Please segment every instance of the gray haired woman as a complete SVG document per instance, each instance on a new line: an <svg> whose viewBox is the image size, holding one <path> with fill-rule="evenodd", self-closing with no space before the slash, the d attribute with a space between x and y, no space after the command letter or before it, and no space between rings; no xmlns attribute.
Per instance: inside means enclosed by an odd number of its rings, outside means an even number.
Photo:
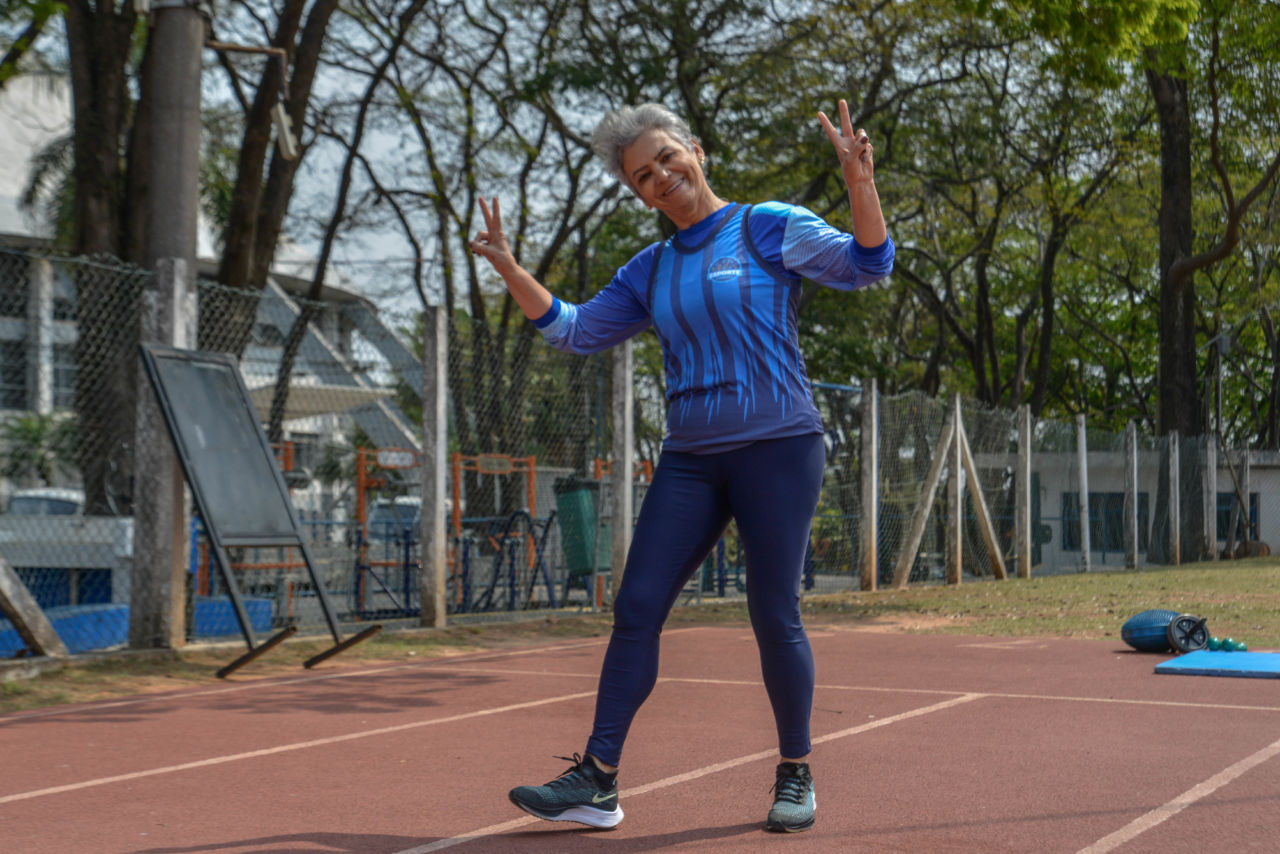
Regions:
<svg viewBox="0 0 1280 854"><path fill-rule="evenodd" d="M679 593L733 519L745 552L748 608L778 735L774 796L764 827L779 831L801 831L813 826L817 799L809 759L814 660L800 616L800 581L812 517L817 504L825 458L823 430L799 348L796 320L801 281L806 279L840 290L856 290L888 275L894 256L874 182L873 148L865 132L852 128L847 103L839 101L840 129L821 112L818 120L836 153L849 196L853 233L839 231L805 208L774 201L747 205L721 200L706 181L704 151L685 122L661 105L645 104L610 112L598 126L592 143L611 175L624 182L642 203L669 216L678 233L637 253L599 294L579 306L555 297L515 261L503 231L499 201L480 202L485 225L469 246L501 275L515 301L553 347L576 353L597 353L653 326L662 346L669 420L660 459L640 511L614 609L613 631L602 665L591 735L569 769L545 785L516 787L508 797L520 808L543 819L614 828L622 819L616 775L632 719L657 682L660 631Z"/></svg>

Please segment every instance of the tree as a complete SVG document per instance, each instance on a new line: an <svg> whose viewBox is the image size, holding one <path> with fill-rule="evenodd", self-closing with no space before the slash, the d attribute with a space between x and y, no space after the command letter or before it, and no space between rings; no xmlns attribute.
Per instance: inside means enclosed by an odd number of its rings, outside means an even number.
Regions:
<svg viewBox="0 0 1280 854"><path fill-rule="evenodd" d="M7 450L0 474L28 486L51 486L60 482L76 458L77 426L74 419L31 412L19 415L5 422L0 429L0 436Z"/></svg>
<svg viewBox="0 0 1280 854"><path fill-rule="evenodd" d="M1280 144L1276 140L1274 89L1276 74L1275 63L1257 63L1254 57L1275 56L1280 42L1280 29L1274 4L1234 4L1209 0L1187 40L1147 51L1146 75L1159 118L1161 151L1160 262L1160 431L1197 437L1207 426L1201 401L1196 340L1197 302L1194 276L1224 261L1236 250L1248 210L1274 183L1280 170ZM1192 152L1197 130L1193 122L1197 78L1203 81L1204 110L1211 116L1205 144L1221 227L1204 227L1196 238ZM1253 176L1232 175L1224 151L1223 114L1255 132L1238 138L1272 139L1262 145L1262 166ZM1252 114L1249 102L1260 99L1265 113ZM1234 184L1244 178L1243 195Z"/></svg>
<svg viewBox="0 0 1280 854"><path fill-rule="evenodd" d="M46 189L56 185L57 151L46 152L46 168L32 185L30 200L70 198L69 227L62 232L72 253L108 257L134 264L144 263L149 128L152 122L167 120L151 110L152 68L148 28L132 3L84 0L55 4L39 1L6 3L2 20L12 25L27 24L0 63L0 84L34 48L35 41L57 13L65 18L66 58L74 105L69 196ZM220 278L231 287L258 289L264 284L288 205L299 161L276 154L264 184L263 171L272 137L271 111L282 94L282 80L289 84L288 113L296 129L304 125L327 28L337 0L289 0L277 9L244 0L217 21L269 29L268 44L277 51L266 61L257 60L255 85L249 91L245 73L255 67L221 56L231 88L244 110L237 171L232 181L223 244L228 248ZM84 266L77 281L79 322L76 408L81 414L81 465L89 513L130 512L128 495L109 496L108 481L125 479L131 468L137 328L136 288L141 280L131 272L117 278ZM236 323L208 324L200 346L240 353L254 318L248 302L217 292L202 304L206 311L234 316ZM246 28L240 35L250 47L262 34Z"/></svg>
<svg viewBox="0 0 1280 854"><path fill-rule="evenodd" d="M4 88L7 82L20 73L20 66L25 64L32 55L38 54L37 45L61 10L61 4L55 0L5 0L0 6L0 26L17 31L0 59L0 89Z"/></svg>

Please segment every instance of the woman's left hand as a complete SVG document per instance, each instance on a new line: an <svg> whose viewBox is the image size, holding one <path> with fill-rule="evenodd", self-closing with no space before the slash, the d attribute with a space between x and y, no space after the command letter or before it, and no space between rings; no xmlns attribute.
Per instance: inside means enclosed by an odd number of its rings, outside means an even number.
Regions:
<svg viewBox="0 0 1280 854"><path fill-rule="evenodd" d="M851 189L856 183L873 182L874 172L873 149L865 132L861 128L855 133L852 127L847 101L841 98L839 105L841 127L838 131L824 112L818 112L818 118L837 153L845 182Z"/></svg>

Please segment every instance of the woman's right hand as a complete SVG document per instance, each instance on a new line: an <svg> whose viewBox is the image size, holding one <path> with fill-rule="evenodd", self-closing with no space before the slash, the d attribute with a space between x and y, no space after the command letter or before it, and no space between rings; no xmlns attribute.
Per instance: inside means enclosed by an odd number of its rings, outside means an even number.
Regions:
<svg viewBox="0 0 1280 854"><path fill-rule="evenodd" d="M507 238L502 228L499 198L494 197L489 205L482 196L479 201L485 227L468 244L472 252L488 261L496 272L501 276L510 294L528 318L534 320L543 316L553 304L554 298L532 275L519 266L510 249Z"/></svg>
<svg viewBox="0 0 1280 854"><path fill-rule="evenodd" d="M490 207L482 196L479 202L485 226L468 245L473 253L487 260L501 276L518 266L509 246L507 239L502 227L499 201L497 197L493 197Z"/></svg>

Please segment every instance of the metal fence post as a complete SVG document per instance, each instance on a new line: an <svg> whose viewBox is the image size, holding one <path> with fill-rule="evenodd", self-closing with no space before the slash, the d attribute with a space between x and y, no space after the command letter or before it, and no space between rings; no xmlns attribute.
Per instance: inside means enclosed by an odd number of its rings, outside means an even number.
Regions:
<svg viewBox="0 0 1280 854"><path fill-rule="evenodd" d="M1205 535L1210 561L1216 561L1219 557L1217 546L1217 452L1218 434L1212 431L1207 438L1205 458L1204 487L1205 496L1204 501Z"/></svg>
<svg viewBox="0 0 1280 854"><path fill-rule="evenodd" d="M1179 435L1177 431L1172 431L1168 434L1169 448L1168 464L1169 488L1169 544L1170 564L1180 566L1180 527L1181 523L1180 500L1180 462Z"/></svg>
<svg viewBox="0 0 1280 854"><path fill-rule="evenodd" d="M1132 569L1138 566L1138 498L1137 438L1136 425L1133 420L1128 420L1125 430L1125 441L1123 527L1125 558L1125 567Z"/></svg>
<svg viewBox="0 0 1280 854"><path fill-rule="evenodd" d="M1091 545L1090 534L1087 441L1086 423L1084 414L1078 414L1076 418L1079 490L1079 518L1080 540L1082 560L1081 572L1089 572L1091 567Z"/></svg>
<svg viewBox="0 0 1280 854"><path fill-rule="evenodd" d="M1015 478L1016 495L1015 500L1015 530L1017 557L1017 575L1021 578L1031 578L1032 531L1031 510L1031 418L1029 405L1024 404L1018 408L1017 472Z"/></svg>
<svg viewBox="0 0 1280 854"><path fill-rule="evenodd" d="M861 473L862 477L861 514L859 533L862 545L861 562L861 590L876 590L878 579L878 513L879 505L878 482L879 471L878 458L879 427L878 412L878 392L876 380L872 378L863 382L862 418L861 423Z"/></svg>
<svg viewBox="0 0 1280 854"><path fill-rule="evenodd" d="M946 571L948 584L961 584L963 557L963 500L964 472L960 439L961 415L960 395L955 394L953 404L953 416L955 429L951 438L951 443L947 449L939 449L940 453L950 452L949 466L947 540Z"/></svg>
<svg viewBox="0 0 1280 854"><path fill-rule="evenodd" d="M448 471L447 416L448 306L430 306L425 309L423 345L423 415L422 492L421 527L422 537L420 594L421 600L420 622L424 626L440 628L446 626L448 569L447 560L446 496Z"/></svg>
<svg viewBox="0 0 1280 854"><path fill-rule="evenodd" d="M1243 521L1243 533L1241 545L1245 547L1245 556L1249 556L1248 545L1254 538L1252 509L1251 504L1251 447L1247 441L1242 451L1241 482L1244 503L1241 509Z"/></svg>
<svg viewBox="0 0 1280 854"><path fill-rule="evenodd" d="M611 600L616 600L620 586L632 535L633 520L634 478L633 470L635 454L633 348L632 340L628 340L614 348L612 366L612 418L613 426L612 457L613 524L611 530L612 541ZM593 588L592 601L596 595Z"/></svg>

